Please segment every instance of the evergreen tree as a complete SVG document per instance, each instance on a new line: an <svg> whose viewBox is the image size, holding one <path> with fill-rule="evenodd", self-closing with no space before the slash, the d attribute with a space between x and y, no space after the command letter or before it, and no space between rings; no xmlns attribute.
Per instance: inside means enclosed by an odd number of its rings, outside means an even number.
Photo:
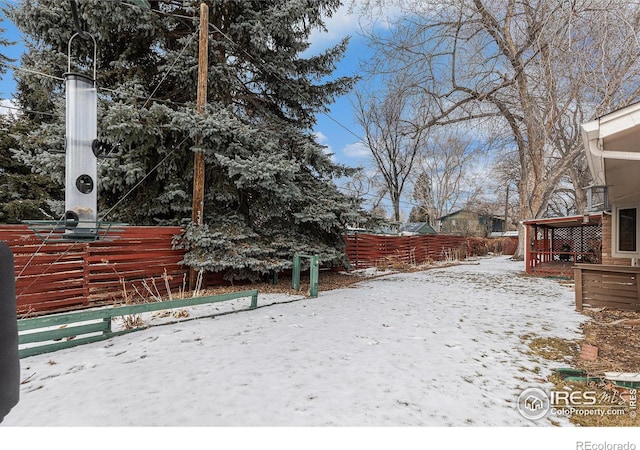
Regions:
<svg viewBox="0 0 640 450"><path fill-rule="evenodd" d="M431 179L425 171L421 171L414 184L413 199L417 204L417 205L413 207L410 213L410 221L415 222L426 222L433 226L437 218L437 214L434 202L433 190L431 184Z"/></svg>
<svg viewBox="0 0 640 450"><path fill-rule="evenodd" d="M7 69L7 65L11 60L0 50L0 78L5 74ZM0 17L0 47L6 47L12 43L10 41L3 37L6 29L1 26L4 17ZM6 95L6 93L0 92L0 95Z"/></svg>
<svg viewBox="0 0 640 450"><path fill-rule="evenodd" d="M333 163L311 134L317 113L324 112L331 101L351 88L354 79L345 77L326 82L346 48L347 40L319 55L303 58L312 29L323 26L323 15L330 15L340 4L335 0L208 1L210 12L208 102L204 115L195 111L198 54L197 33L199 1L150 1L150 9L122 1L82 0L79 4L80 21L97 42L97 78L100 89L99 138L118 149L118 158L101 161L99 169L99 204L104 218L137 224L180 223L191 216L193 151L204 152L206 162L205 227L188 226L179 243L187 249L186 262L197 269L226 272L228 277L247 278L288 267L294 252L319 253L326 264L346 264L342 235L345 226L355 220L360 211L352 209L355 200L340 193L332 180L350 174L351 169ZM64 150L64 89L59 80L30 73L20 75L18 99L22 106L55 112L56 116L35 118L30 131L20 142L20 159L59 180L64 173L62 157L46 150ZM21 65L60 78L67 69L67 44L75 31L68 3L54 0L23 2L9 12L17 25L31 40ZM72 71L92 71L93 41L75 38L72 48Z"/></svg>
<svg viewBox="0 0 640 450"><path fill-rule="evenodd" d="M60 193L47 177L33 174L30 169L13 156L12 150L18 146L16 137L25 133L27 123L18 115L0 110L0 223L18 223L26 219L53 219L57 217L60 204L55 200L60 200ZM13 61L0 50L0 78L6 74L8 65ZM6 30L0 26L0 49L13 43L3 37ZM0 95L7 95L7 92L0 92ZM0 25L4 19L0 16Z"/></svg>
<svg viewBox="0 0 640 450"><path fill-rule="evenodd" d="M8 115L0 115L0 223L19 223L24 220L31 219L43 219L54 220L60 217L63 207L59 190L47 176L33 174L29 168L13 157L12 149L17 147L16 136L25 133L26 124L24 120Z"/></svg>

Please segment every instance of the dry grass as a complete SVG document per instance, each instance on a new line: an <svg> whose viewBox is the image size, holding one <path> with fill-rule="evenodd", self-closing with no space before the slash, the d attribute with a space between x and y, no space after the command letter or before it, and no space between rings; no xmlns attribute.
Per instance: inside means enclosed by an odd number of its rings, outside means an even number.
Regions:
<svg viewBox="0 0 640 450"><path fill-rule="evenodd" d="M597 375L602 375L605 371L620 372L640 372L640 324L640 313L628 311L589 309L585 309L584 313L592 319L582 326L585 343L598 347L599 353L596 361L578 361L578 368Z"/></svg>
<svg viewBox="0 0 640 450"><path fill-rule="evenodd" d="M569 419L574 425L593 427L628 426L640 426L640 418L628 413L630 389L616 386L604 379L605 372L640 372L640 324L640 314L635 312L608 310L584 310L591 320L582 325L583 341L572 341L555 338L543 338L527 335L522 337L534 354L553 361L565 362L567 367L583 370L587 375L588 382L567 381L557 374L552 375L549 379L555 386L554 391L594 391L599 400L597 405L604 410L618 406L626 410L624 415L574 415ZM581 344L588 344L599 348L598 357L593 361L580 359Z"/></svg>
<svg viewBox="0 0 640 450"><path fill-rule="evenodd" d="M137 315L130 315L124 316L121 318L124 328L128 330L130 329L142 327L144 324L142 320L141 316L136 314Z"/></svg>
<svg viewBox="0 0 640 450"><path fill-rule="evenodd" d="M531 334L522 336L522 340L526 342L532 353L549 360L561 362L569 362L574 361L578 357L580 350L579 343L569 340L554 337L548 338L537 337Z"/></svg>

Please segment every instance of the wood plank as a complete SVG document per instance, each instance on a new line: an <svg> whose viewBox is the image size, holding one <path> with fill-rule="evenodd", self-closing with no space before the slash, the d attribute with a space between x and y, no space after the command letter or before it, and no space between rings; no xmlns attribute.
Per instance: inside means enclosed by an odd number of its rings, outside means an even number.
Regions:
<svg viewBox="0 0 640 450"><path fill-rule="evenodd" d="M611 283L626 284L633 283L633 284L637 283L637 277L630 274L624 274L620 276L611 276L611 274L606 274L604 275L588 272L583 275L583 279L586 281L602 282Z"/></svg>
<svg viewBox="0 0 640 450"><path fill-rule="evenodd" d="M253 297L258 295L258 290L248 290L211 296L182 299L170 301L147 303L99 309L88 311L51 315L48 316L18 321L18 331L24 331L34 329L68 324L78 322L117 317L127 315L137 314L162 310L186 307L219 302L248 297Z"/></svg>
<svg viewBox="0 0 640 450"><path fill-rule="evenodd" d="M600 272L588 271L582 276L586 280L591 280L607 282L614 283L635 283L637 280L637 274L621 274L617 275L610 273L604 272Z"/></svg>
<svg viewBox="0 0 640 450"><path fill-rule="evenodd" d="M19 344L23 344L47 341L53 341L70 337L75 337L81 335L99 332L101 333L110 331L110 323L104 320L100 320L100 321L88 324L72 326L28 333L19 334Z"/></svg>
<svg viewBox="0 0 640 450"><path fill-rule="evenodd" d="M612 283L600 282L596 282L583 279L583 287L586 289L590 288L599 289L608 289L621 291L627 291L632 293L635 295L637 292L637 283L629 284Z"/></svg>
<svg viewBox="0 0 640 450"><path fill-rule="evenodd" d="M625 297L614 297L606 294L594 293L584 293L583 298L583 302L586 303L590 301L607 302L613 303L632 304L638 303L637 299L633 298Z"/></svg>
<svg viewBox="0 0 640 450"><path fill-rule="evenodd" d="M82 286L76 287L77 288L53 291L49 291L29 293L17 293L16 300L17 305L23 305L31 303L36 304L58 300L62 300L66 298L79 296L83 296L84 290Z"/></svg>
<svg viewBox="0 0 640 450"><path fill-rule="evenodd" d="M583 287L582 270L578 268L574 269L575 293L575 297L576 311L583 311Z"/></svg>
<svg viewBox="0 0 640 450"><path fill-rule="evenodd" d="M595 296L599 296L623 299L637 299L637 291L632 291L611 289L607 289L592 287L583 287L583 297Z"/></svg>
<svg viewBox="0 0 640 450"><path fill-rule="evenodd" d="M606 300L585 299L583 305L587 305L593 307L605 307L615 309L625 310L632 311L640 311L640 304L614 302Z"/></svg>
<svg viewBox="0 0 640 450"><path fill-rule="evenodd" d="M85 344L97 342L115 337L116 336L125 334L137 330L134 329L130 330L126 330L78 338L66 341L57 342L52 344L30 347L19 350L19 357L23 358L50 352L73 347Z"/></svg>
<svg viewBox="0 0 640 450"><path fill-rule="evenodd" d="M17 305L17 312L19 316L24 315L30 315L57 312L67 309L75 309L89 306L89 304L84 297L70 297L63 300L49 301L41 303L33 302L26 305Z"/></svg>

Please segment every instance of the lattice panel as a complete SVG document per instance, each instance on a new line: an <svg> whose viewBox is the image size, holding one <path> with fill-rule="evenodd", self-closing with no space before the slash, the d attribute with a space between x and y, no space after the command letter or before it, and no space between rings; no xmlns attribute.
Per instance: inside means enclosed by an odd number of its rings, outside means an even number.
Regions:
<svg viewBox="0 0 640 450"><path fill-rule="evenodd" d="M557 228L549 231L549 237L551 241L551 251L558 254L553 254L553 260L558 261L566 261L596 263L601 263L602 227L599 225L586 225L582 226Z"/></svg>

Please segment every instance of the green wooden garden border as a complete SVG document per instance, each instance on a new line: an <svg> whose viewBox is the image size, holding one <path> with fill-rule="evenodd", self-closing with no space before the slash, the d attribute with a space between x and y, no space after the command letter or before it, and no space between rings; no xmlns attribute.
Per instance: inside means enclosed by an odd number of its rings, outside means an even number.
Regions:
<svg viewBox="0 0 640 450"><path fill-rule="evenodd" d="M72 347L88 343L100 341L131 332L147 328L143 327L126 330L116 331L111 331L111 324L112 318L161 310L172 309L219 302L247 297L251 297L251 304L249 309L257 309L258 289L210 296L131 305L77 312L68 313L18 320L19 344L25 344L43 342L50 342L42 345L29 347L18 350L21 358ZM22 332L52 327L56 328L19 334ZM83 337L78 336L92 333L102 333Z"/></svg>

